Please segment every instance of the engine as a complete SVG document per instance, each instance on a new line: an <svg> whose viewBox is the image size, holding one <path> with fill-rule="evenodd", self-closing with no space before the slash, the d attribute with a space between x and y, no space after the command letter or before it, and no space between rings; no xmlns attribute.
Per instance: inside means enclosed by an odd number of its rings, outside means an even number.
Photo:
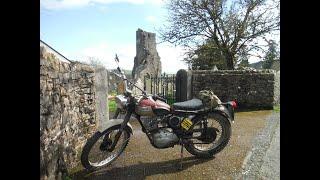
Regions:
<svg viewBox="0 0 320 180"><path fill-rule="evenodd" d="M160 120L156 117L141 116L140 119L143 124L144 127L150 132L156 129L158 129L159 125L158 127L158 124Z"/></svg>
<svg viewBox="0 0 320 180"><path fill-rule="evenodd" d="M173 147L177 142L178 144L179 139L176 134L172 132L172 129L168 128L162 128L152 134L153 144L158 148L164 148Z"/></svg>
<svg viewBox="0 0 320 180"><path fill-rule="evenodd" d="M162 117L164 118L157 117L149 118L151 117L141 116L140 118L145 128L150 132L151 132L151 136L153 143L154 146L158 148L164 148L173 147L179 140L178 136L173 132L172 128L167 127L168 117Z"/></svg>
<svg viewBox="0 0 320 180"><path fill-rule="evenodd" d="M171 116L167 121L169 126L174 129L178 129L180 126L180 125L182 118L177 116Z"/></svg>
<svg viewBox="0 0 320 180"><path fill-rule="evenodd" d="M172 147L179 142L179 136L183 134L191 127L192 123L191 119L185 117L173 116L165 116L161 118L159 117L152 117L152 118L145 116L141 116L140 118L145 128L151 133L151 137L153 142L153 145L158 148L165 148Z"/></svg>

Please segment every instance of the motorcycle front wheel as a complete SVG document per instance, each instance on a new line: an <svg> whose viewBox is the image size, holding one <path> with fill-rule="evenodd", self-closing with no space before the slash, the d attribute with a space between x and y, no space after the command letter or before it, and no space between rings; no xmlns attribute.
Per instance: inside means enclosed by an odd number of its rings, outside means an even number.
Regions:
<svg viewBox="0 0 320 180"><path fill-rule="evenodd" d="M126 126L124 129L114 149L112 150L108 149L108 148L112 143L116 135L120 128L120 124L109 128L102 132L96 132L92 137L88 139L82 151L81 158L81 162L84 167L88 170L94 170L100 167L107 166L117 158L119 157L122 152L123 152L129 141L130 137L130 131Z"/></svg>
<svg viewBox="0 0 320 180"><path fill-rule="evenodd" d="M231 125L228 119L221 115L216 113L209 113L208 116L206 125L209 130L205 135L201 133L204 133L202 132L194 132L193 135L195 137L202 137L200 138L196 138L191 140L187 143L185 147L188 152L195 156L200 157L209 158L216 154L225 148L229 141L231 136ZM196 128L203 129L204 127L204 123L200 123L200 124L194 127L194 129L198 129Z"/></svg>

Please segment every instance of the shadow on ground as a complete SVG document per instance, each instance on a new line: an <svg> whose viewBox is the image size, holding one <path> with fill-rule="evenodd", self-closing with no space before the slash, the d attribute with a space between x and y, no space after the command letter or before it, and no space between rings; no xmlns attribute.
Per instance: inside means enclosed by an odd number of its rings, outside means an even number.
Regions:
<svg viewBox="0 0 320 180"><path fill-rule="evenodd" d="M180 167L180 158L178 159L171 160L159 162L147 163L143 163L139 162L138 164L131 165L123 167L105 168L96 171L91 173L85 170L80 171L75 174L74 175L73 179L77 180L84 179L140 179L138 180L144 179L148 176L159 174L169 174L178 172L187 169L191 166L199 164L212 160L214 158L205 159L197 158L193 156L191 157L187 157L183 158L182 169Z"/></svg>

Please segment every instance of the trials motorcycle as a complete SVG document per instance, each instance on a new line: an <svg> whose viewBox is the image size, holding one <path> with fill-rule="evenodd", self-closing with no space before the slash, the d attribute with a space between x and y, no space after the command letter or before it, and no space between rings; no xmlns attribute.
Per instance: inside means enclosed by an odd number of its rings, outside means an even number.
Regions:
<svg viewBox="0 0 320 180"><path fill-rule="evenodd" d="M187 101L174 103L171 107L166 103L166 99L157 95L151 95L127 79L124 73L119 66L119 58L116 56L115 60L118 65L117 69L120 74L114 73L124 81L125 89L124 93L115 97L117 108L114 117L107 122L106 129L102 132L98 131L92 137L88 139L82 151L81 158L82 165L88 170L95 170L100 167L108 165L114 161L124 150L127 145L131 135L133 135L133 129L129 121L131 119L136 119L139 123L150 142L153 147L161 149L172 147L176 145L181 145L181 161L183 158L183 148L193 155L204 158L209 158L224 149L228 143L231 135L231 124L234 120L234 110L237 106L236 101L231 101L219 104L216 108L209 108L205 107L201 100L196 98ZM143 93L135 97L132 92L128 87L129 83L141 91ZM122 115L125 118L118 118Z"/></svg>

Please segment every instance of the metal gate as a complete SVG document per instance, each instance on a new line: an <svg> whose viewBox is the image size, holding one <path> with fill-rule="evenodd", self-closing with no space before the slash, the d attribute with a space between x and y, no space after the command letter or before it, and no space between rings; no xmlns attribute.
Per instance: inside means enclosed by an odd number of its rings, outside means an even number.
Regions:
<svg viewBox="0 0 320 180"><path fill-rule="evenodd" d="M157 95L162 97L166 99L168 104L171 104L175 102L176 82L176 75L174 74L166 74L164 73L159 76L144 76L144 90L145 90L149 93L153 94L157 94Z"/></svg>

